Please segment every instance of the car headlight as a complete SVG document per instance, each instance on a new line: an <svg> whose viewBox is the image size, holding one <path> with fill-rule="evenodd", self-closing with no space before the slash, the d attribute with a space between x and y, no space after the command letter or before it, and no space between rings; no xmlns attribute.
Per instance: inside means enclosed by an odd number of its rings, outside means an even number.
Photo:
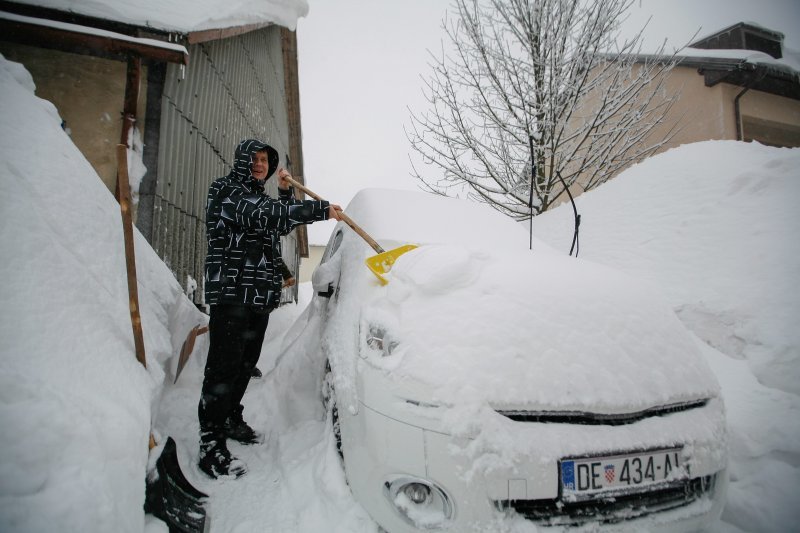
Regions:
<svg viewBox="0 0 800 533"><path fill-rule="evenodd" d="M366 344L369 349L379 352L385 357L391 354L398 345L398 342L392 339L387 333L386 329L381 326L375 325L369 325L366 337Z"/></svg>
<svg viewBox="0 0 800 533"><path fill-rule="evenodd" d="M454 507L452 501L443 488L428 480L410 476L395 476L384 482L384 494L391 504L405 521L418 528L429 529L436 529L444 527L454 516Z"/></svg>

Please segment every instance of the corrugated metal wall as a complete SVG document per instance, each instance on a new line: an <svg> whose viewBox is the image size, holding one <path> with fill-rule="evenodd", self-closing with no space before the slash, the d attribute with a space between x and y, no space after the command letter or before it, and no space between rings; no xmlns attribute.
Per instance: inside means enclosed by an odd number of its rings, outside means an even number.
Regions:
<svg viewBox="0 0 800 533"><path fill-rule="evenodd" d="M262 139L277 149L281 157L281 166L287 166L288 142L289 137L284 84L284 73L279 26L273 26L238 36L189 46L190 63L183 74L179 66L169 65L164 85L158 160L158 181L156 187L153 223L152 245L186 289L190 278L197 282L197 290L193 296L196 303L203 303L203 268L206 252L204 213L207 190L213 180L228 173L236 144L246 138ZM296 275L299 261L295 232L283 239L284 261ZM284 291L283 301L296 300L297 287ZM277 197L277 188L274 178L267 182L267 192Z"/></svg>

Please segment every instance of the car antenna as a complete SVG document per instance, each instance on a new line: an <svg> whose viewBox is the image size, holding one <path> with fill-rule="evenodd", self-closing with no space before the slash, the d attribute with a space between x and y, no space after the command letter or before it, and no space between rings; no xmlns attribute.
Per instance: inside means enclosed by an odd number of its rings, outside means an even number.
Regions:
<svg viewBox="0 0 800 533"><path fill-rule="evenodd" d="M528 206L530 211L529 222L529 232L530 238L529 249L532 250L533 238L533 208L532 204L533 198L533 192L535 176L536 172L533 140L534 140L532 133L529 137L529 146L531 158L531 180L529 190L529 204Z"/></svg>

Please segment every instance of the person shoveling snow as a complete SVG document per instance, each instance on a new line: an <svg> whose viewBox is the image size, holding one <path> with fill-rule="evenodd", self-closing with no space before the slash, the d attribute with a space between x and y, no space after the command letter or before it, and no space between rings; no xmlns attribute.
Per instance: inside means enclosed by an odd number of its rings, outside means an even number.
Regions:
<svg viewBox="0 0 800 533"><path fill-rule="evenodd" d="M265 181L277 170L279 159L277 151L262 141L250 139L240 142L236 149L233 166L229 174L214 181L209 189L206 216L207 253L205 295L210 308L210 344L198 412L200 427L199 468L212 478L229 475L238 477L246 473L246 465L230 453L225 440L232 439L244 444L255 444L264 438L244 421L242 399L259 357L270 314L279 304L283 279L280 236L288 233L296 226L332 218L338 221L341 208L326 201L296 200L286 178L289 174L284 168L278 170L279 199L271 198L264 190Z"/></svg>

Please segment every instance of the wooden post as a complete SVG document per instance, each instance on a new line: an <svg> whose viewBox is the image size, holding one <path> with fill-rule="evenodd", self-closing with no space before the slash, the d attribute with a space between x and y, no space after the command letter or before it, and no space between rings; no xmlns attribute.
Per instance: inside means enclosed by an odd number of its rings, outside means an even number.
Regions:
<svg viewBox="0 0 800 533"><path fill-rule="evenodd" d="M140 89L141 67L141 58L138 56L129 55L127 63L125 95L123 113L123 122L120 143L128 146L129 134L136 120Z"/></svg>
<svg viewBox="0 0 800 533"><path fill-rule="evenodd" d="M128 57L126 75L126 85L124 99L120 144L124 145L128 148L130 132L136 121L138 102L140 90L141 59L139 56L129 55ZM118 175L115 191L116 198L120 201L121 190L120 179ZM125 167L127 170L127 162Z"/></svg>
<svg viewBox="0 0 800 533"><path fill-rule="evenodd" d="M128 181L127 145L120 143L117 147L119 201L122 217L124 242L129 298L129 304L136 356L137 360L146 368L146 362L139 306L133 235L133 227L130 206L131 202L130 193L130 187Z"/></svg>

